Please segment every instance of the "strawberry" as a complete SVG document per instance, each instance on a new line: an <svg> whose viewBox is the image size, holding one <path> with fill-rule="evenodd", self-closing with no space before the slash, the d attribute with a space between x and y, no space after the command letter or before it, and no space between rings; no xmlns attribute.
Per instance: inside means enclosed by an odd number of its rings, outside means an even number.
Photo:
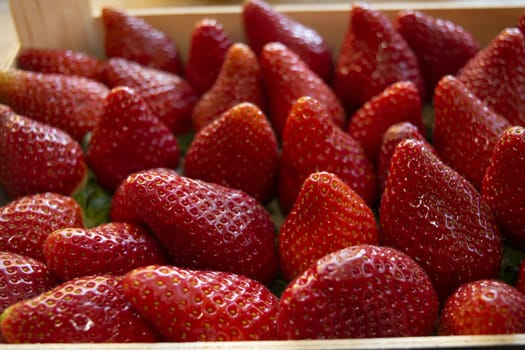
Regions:
<svg viewBox="0 0 525 350"><path fill-rule="evenodd" d="M51 343L108 342L153 342L158 340L158 335L132 307L130 303L124 297L122 289L122 277L100 276L89 276L68 281L32 299L20 302L9 307L1 316L0 325L4 336L9 343Z"/></svg>
<svg viewBox="0 0 525 350"><path fill-rule="evenodd" d="M193 87L197 93L202 94L206 92L214 83L220 71L228 50L233 43L220 22L214 19L208 18L204 18L196 23L192 31L185 76L188 81Z"/></svg>
<svg viewBox="0 0 525 350"><path fill-rule="evenodd" d="M132 201L130 197L126 194L127 188L126 181L123 181L116 189L113 195L109 216L114 223L119 221L129 223L139 226L147 227L147 226L135 209L136 203ZM162 168L157 168L155 169L150 169L160 173L162 173L168 176L178 176L178 173L174 169ZM139 174L143 172L138 172L127 177L130 177Z"/></svg>
<svg viewBox="0 0 525 350"><path fill-rule="evenodd" d="M32 48L26 48L21 51L17 58L17 66L20 69L43 73L57 73L69 75L75 75L84 77L95 80L102 80L102 74L105 67L105 63L84 53L67 50Z"/></svg>
<svg viewBox="0 0 525 350"><path fill-rule="evenodd" d="M190 270L173 266L157 266L138 268L128 273L124 278L123 291L138 312L142 314L159 332L166 340L179 342L210 341L267 340L276 339L276 326L275 317L279 300L262 284L243 276L225 272Z"/></svg>
<svg viewBox="0 0 525 350"><path fill-rule="evenodd" d="M159 243L150 232L145 229L135 225L124 223L113 223L104 224L90 229L76 228L65 228L54 231L46 239L44 249L47 264L52 272L65 281L78 277L99 274L108 274L115 275L124 274L134 268L147 265L167 263L167 259L163 250Z"/></svg>
<svg viewBox="0 0 525 350"><path fill-rule="evenodd" d="M392 125L388 128L383 135L381 149L377 161L377 174L379 182L380 191L381 195L383 193L388 175L391 157L394 153L397 144L406 139L414 139L423 142L428 149L430 151L436 155L434 148L429 144L416 126L408 122L403 122Z"/></svg>
<svg viewBox="0 0 525 350"><path fill-rule="evenodd" d="M514 125L525 125L525 95L522 91L525 84L525 42L525 38L518 28L506 28L482 50L466 63L457 76L459 80L463 82L472 93L482 100L492 109L506 118Z"/></svg>
<svg viewBox="0 0 525 350"><path fill-rule="evenodd" d="M73 198L54 193L42 193L23 197L8 203L0 208L0 251L10 251L45 262L44 249L44 243L49 234L58 229L69 227L83 227L82 216L82 209Z"/></svg>
<svg viewBox="0 0 525 350"><path fill-rule="evenodd" d="M0 312L2 312L8 307L20 301L34 297L54 287L57 283L56 278L50 271L45 264L32 258L7 251L0 251Z"/></svg>
<svg viewBox="0 0 525 350"><path fill-rule="evenodd" d="M524 294L525 294L525 257L522 257L518 269L518 273L515 288L520 292Z"/></svg>
<svg viewBox="0 0 525 350"><path fill-rule="evenodd" d="M108 60L107 67L105 71L105 82L111 87L126 86L132 89L142 97L153 114L156 115L175 135L185 133L191 130L191 112L197 100L197 96L193 89L188 82L176 75L143 66L134 62L118 58L113 58Z"/></svg>
<svg viewBox="0 0 525 350"><path fill-rule="evenodd" d="M303 96L309 96L317 100L329 114L334 121L338 126L343 127L345 120L345 116L343 108L338 99L328 85L312 71L300 57L284 45L280 43L268 43L263 48L260 55L260 61L265 90L269 99L270 119L278 137L282 136L284 126L290 110L297 99Z"/></svg>
<svg viewBox="0 0 525 350"><path fill-rule="evenodd" d="M104 36L105 52L107 57L119 57L133 61L143 65L177 74L182 73L182 67L178 50L173 40L165 33L155 28L142 19L128 14L122 11L107 7L102 9L102 22L104 30Z"/></svg>
<svg viewBox="0 0 525 350"><path fill-rule="evenodd" d="M262 0L248 0L243 3L242 12L242 17L246 34L249 44L258 55L267 43L274 42L280 42L285 45L299 56L309 67L317 75L326 82L330 82L333 72L333 66L331 53L330 49L322 37L312 28L306 26L294 20L285 14L278 11L273 8L266 2Z"/></svg>
<svg viewBox="0 0 525 350"><path fill-rule="evenodd" d="M294 278L323 256L349 246L364 244L378 244L378 231L374 216L371 210L361 198L345 183L335 175L327 172L315 172L308 176L302 187L292 211L286 218L280 230L278 238L279 247L280 265L286 280L290 280Z"/></svg>
<svg viewBox="0 0 525 350"><path fill-rule="evenodd" d="M401 250L410 256L424 268L432 281L440 300L444 300L461 284L483 278L493 278L498 275L502 258L502 243L500 234L491 210L472 185L455 171L439 160L422 142L409 139L398 144L390 163L390 170L380 208L381 243Z"/></svg>
<svg viewBox="0 0 525 350"><path fill-rule="evenodd" d="M263 112L256 106L250 103L240 103L227 111L220 117L200 130L196 135L187 151L184 163L184 168L186 176L242 190L262 202L267 202L272 198L275 192L279 155L277 140L269 122Z"/></svg>
<svg viewBox="0 0 525 350"><path fill-rule="evenodd" d="M438 313L438 302L436 294L428 277L420 266L408 256L392 248L369 245L356 245L329 254L318 260L288 285L281 297L277 317L278 331L284 339L294 339L317 338L319 339L381 337L418 336L431 335Z"/></svg>
<svg viewBox="0 0 525 350"><path fill-rule="evenodd" d="M349 112L353 112L373 97L377 95L388 86L398 81L412 81L418 89L422 101L425 101L425 89L417 58L401 35L395 29L385 14L371 8L364 3L353 3L350 13L350 25L344 39L336 65L333 86L335 91Z"/></svg>
<svg viewBox="0 0 525 350"><path fill-rule="evenodd" d="M481 101L463 84L457 79L452 76L445 76L437 85L434 97L434 119L433 138L434 146L443 161L453 168L473 184L476 188L480 189L482 180L491 157L493 148L502 132L511 126L507 120L491 110Z"/></svg>
<svg viewBox="0 0 525 350"><path fill-rule="evenodd" d="M55 192L67 195L74 193L83 183L87 175L87 168L81 145L63 131L19 115L13 114L0 118L0 185L11 199L17 198L25 195L43 192Z"/></svg>
<svg viewBox="0 0 525 350"><path fill-rule="evenodd" d="M100 121L95 128L88 146L87 157L91 168L102 185L113 190L129 175L134 172L155 167L177 167L179 163L179 150L176 138L170 131L157 117L152 114L143 99L131 89L126 87L119 87L112 90L106 99L105 109Z"/></svg>
<svg viewBox="0 0 525 350"><path fill-rule="evenodd" d="M504 131L495 146L485 175L482 184L482 198L491 206L503 235L512 246L521 249L525 249L525 190L523 186L525 179L525 128L517 126Z"/></svg>
<svg viewBox="0 0 525 350"><path fill-rule="evenodd" d="M251 49L246 45L239 43L235 43L229 48L219 73L213 85L201 98L196 104L192 114L193 127L197 131L217 118L224 112L235 105L242 102L249 102L258 106L259 108L264 109L264 99L262 90L260 69L257 58Z"/></svg>
<svg viewBox="0 0 525 350"><path fill-rule="evenodd" d="M195 269L205 269L225 271L242 274L267 284L272 283L277 267L277 256L274 244L274 229L269 215L259 202L243 192L215 184L180 176L173 172L155 169L134 174L128 177L118 190L121 199L112 204L124 204L125 208L112 208L112 221L123 221L119 214L126 218L141 219L143 225L147 225L161 242L175 265Z"/></svg>
<svg viewBox="0 0 525 350"><path fill-rule="evenodd" d="M383 133L392 125L398 122L407 121L418 127L420 132L424 134L425 130L422 118L422 107L417 88L411 81L401 81L393 84L367 102L357 111L351 117L347 128L349 133L355 140L359 141L371 163L375 164L380 151Z"/></svg>
<svg viewBox="0 0 525 350"><path fill-rule="evenodd" d="M525 332L525 296L513 287L497 280L479 280L461 285L445 302L441 315L438 328L438 335L471 335L494 334L509 334Z"/></svg>
<svg viewBox="0 0 525 350"><path fill-rule="evenodd" d="M81 142L86 133L92 130L102 113L104 99L108 92L107 86L86 78L75 76L68 76L61 74L47 74L16 70L0 71L0 102L8 105L17 113L61 129L68 133L76 140Z"/></svg>
<svg viewBox="0 0 525 350"><path fill-rule="evenodd" d="M310 174L317 171L326 171L334 174L347 184L370 206L374 204L376 187L376 178L372 167L358 141L335 125L320 103L310 97L300 97L292 107L283 132L282 150L278 188L278 192L281 208L285 213L289 212L295 201L303 183Z"/></svg>
<svg viewBox="0 0 525 350"><path fill-rule="evenodd" d="M409 11L400 11L394 21L394 25L397 31L401 34L417 57L419 62L422 74L426 84L426 90L430 95L443 75L455 75L464 64L478 52L480 48L473 36L461 26L451 21L430 16L418 11Z"/></svg>

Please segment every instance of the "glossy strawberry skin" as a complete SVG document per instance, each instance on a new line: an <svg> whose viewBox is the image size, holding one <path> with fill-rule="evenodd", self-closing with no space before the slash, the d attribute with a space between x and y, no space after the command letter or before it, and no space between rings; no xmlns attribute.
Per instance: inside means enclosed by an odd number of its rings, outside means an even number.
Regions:
<svg viewBox="0 0 525 350"><path fill-rule="evenodd" d="M524 35L525 35L525 11L519 18L517 24L517 26Z"/></svg>
<svg viewBox="0 0 525 350"><path fill-rule="evenodd" d="M179 163L179 150L177 140L171 132L156 116L152 114L148 107L141 97L131 89L124 87L120 87L112 90L106 99L104 113L94 130L88 146L87 157L91 168L97 177L98 182L112 191L130 174L140 170L158 167L168 167L176 168Z"/></svg>
<svg viewBox="0 0 525 350"><path fill-rule="evenodd" d="M0 313L10 306L20 301L34 297L54 287L57 283L57 279L44 263L36 260L29 257L6 251L0 251Z"/></svg>
<svg viewBox="0 0 525 350"><path fill-rule="evenodd" d="M82 216L82 209L73 198L54 193L42 193L23 197L6 204L0 208L0 251L10 251L45 262L44 250L44 243L49 234L58 229L69 227L74 228L79 228L83 227Z"/></svg>
<svg viewBox="0 0 525 350"><path fill-rule="evenodd" d="M157 266L144 267L133 270L125 276L123 286L124 292L135 308L141 314L169 341L227 341L250 340L269 340L276 339L276 328L275 315L277 311L278 299L263 285L244 276L223 272L189 270L173 266Z"/></svg>
<svg viewBox="0 0 525 350"><path fill-rule="evenodd" d="M81 142L86 133L91 131L98 121L103 109L103 101L109 91L105 85L86 78L75 76L68 76L61 74L47 74L16 70L0 71L0 102L8 105L17 113L64 130L76 140Z"/></svg>
<svg viewBox="0 0 525 350"><path fill-rule="evenodd" d="M495 278L499 272L502 256L502 243L501 236L490 208L481 198L481 196L470 183L432 154L423 143L413 140L406 140L398 144L391 160L389 174L381 202L380 211L381 240L382 244L401 250L410 256L424 268L432 281L440 300L444 300L461 284L483 278Z"/></svg>
<svg viewBox="0 0 525 350"><path fill-rule="evenodd" d="M354 3L350 12L350 25L344 39L339 57L336 64L333 86L335 91L350 114L359 108L366 102L381 92L388 86L398 81L412 81L417 87L422 101L426 100L424 84L417 59L402 36L395 31L391 22L385 15L363 3Z"/></svg>
<svg viewBox="0 0 525 350"><path fill-rule="evenodd" d="M71 195L83 182L87 173L87 168L81 145L60 129L49 126L19 115L13 114L0 119L0 184L10 199L14 199L26 195L44 192L55 192L67 195Z"/></svg>
<svg viewBox="0 0 525 350"><path fill-rule="evenodd" d="M435 148L442 160L457 171L474 185L477 189L481 189L481 183L491 157L493 149L499 137L511 124L504 118L491 110L481 101L463 84L457 79L452 76L445 76L437 85L434 97L434 114L433 143Z"/></svg>
<svg viewBox="0 0 525 350"><path fill-rule="evenodd" d="M194 129L198 131L216 119L224 112L237 104L244 102L249 102L254 104L262 110L265 109L264 95L262 90L261 73L257 57L253 51L246 45L241 43L234 43L228 50L222 66L214 83L210 89L202 96L195 106L192 113L192 120Z"/></svg>
<svg viewBox="0 0 525 350"><path fill-rule="evenodd" d="M216 20L211 18L204 18L196 23L191 34L190 48L188 54L188 59L185 73L185 77L198 94L203 94L213 85L220 71L228 50L233 43L222 24Z"/></svg>
<svg viewBox="0 0 525 350"><path fill-rule="evenodd" d="M43 73L52 73L81 76L87 78L100 81L102 80L102 74L105 67L105 63L84 53L70 50L47 49L37 48L26 48L21 51L17 58L17 67L20 69Z"/></svg>
<svg viewBox="0 0 525 350"><path fill-rule="evenodd" d="M269 122L263 112L256 106L250 103L240 103L227 111L219 118L199 131L193 140L186 154L184 162L184 168L186 176L242 190L263 203L268 201L274 196L279 162L279 154L277 140Z"/></svg>
<svg viewBox="0 0 525 350"><path fill-rule="evenodd" d="M389 86L383 91L364 104L362 108L357 111L351 116L347 128L348 132L355 140L359 141L371 163L375 165L381 147L382 137L388 127L398 122L407 121L418 127L420 132L424 134L425 130L422 118L422 109L421 102L417 88L412 82L408 81L394 83Z"/></svg>
<svg viewBox="0 0 525 350"><path fill-rule="evenodd" d="M11 115L15 113L14 112L9 106L2 104L0 104L0 118L6 117Z"/></svg>
<svg viewBox="0 0 525 350"><path fill-rule="evenodd" d="M466 64L457 75L458 79L463 82L472 93L487 104L490 108L504 117L513 125L525 125L525 93L522 88L525 84L525 61L521 58L525 57L525 36L516 28L506 28L475 56L470 60Z"/></svg>
<svg viewBox="0 0 525 350"><path fill-rule="evenodd" d="M524 185L525 163L525 128L517 126L507 129L500 137L495 146L482 183L482 197L491 207L498 222L500 229L510 245L518 249L524 249L525 245L524 241L525 235L525 189Z"/></svg>
<svg viewBox="0 0 525 350"><path fill-rule="evenodd" d="M343 108L338 99L328 85L312 71L302 59L289 48L282 44L274 42L266 44L262 49L260 56L260 61L265 91L269 101L269 116L278 137L282 136L284 127L291 108L300 97L309 96L317 100L329 114L334 121L338 126L343 127L346 119Z"/></svg>
<svg viewBox="0 0 525 350"><path fill-rule="evenodd" d="M34 298L13 305L6 310L2 316L0 325L4 336L9 343L42 343L127 342L151 342L158 341L158 335L134 309L124 296L122 290L122 277L100 276L89 276L75 279L64 283Z"/></svg>
<svg viewBox="0 0 525 350"><path fill-rule="evenodd" d="M456 292L448 298L443 308L438 329L438 335L473 335L496 334L512 334L525 332L525 296L513 287L497 280L479 280L461 285Z"/></svg>
<svg viewBox="0 0 525 350"><path fill-rule="evenodd" d="M320 339L413 336L431 335L438 313L439 306L436 294L428 277L420 266L408 256L392 248L367 245L357 245L337 251L321 258L289 284L281 296L277 318L279 334L286 339L295 339L316 338Z"/></svg>
<svg viewBox="0 0 525 350"><path fill-rule="evenodd" d="M333 65L330 49L323 39L315 30L300 23L292 19L285 14L274 9L267 2L260 0L251 0L244 2L242 10L243 21L248 41L253 50L259 55L265 44L272 42L281 42L294 52L322 79L326 82L330 82L333 72Z"/></svg>
<svg viewBox="0 0 525 350"><path fill-rule="evenodd" d="M377 225L373 213L363 200L340 179L336 176L327 172L314 172L305 180L292 211L286 218L281 228L278 236L280 263L281 269L286 280L291 280L305 270L318 259L328 254L349 246L364 244L379 244Z"/></svg>
<svg viewBox="0 0 525 350"><path fill-rule="evenodd" d="M350 186L368 205L372 206L375 200L376 184L376 178L372 167L359 143L352 137L336 126L318 101L309 97L301 97L292 108L284 129L278 188L278 194L281 208L286 214L291 210L303 183L312 172L319 171L327 171L333 173Z"/></svg>
<svg viewBox="0 0 525 350"><path fill-rule="evenodd" d="M197 96L195 92L188 82L177 75L146 67L131 61L119 58L110 58L107 63L107 68L104 75L106 84L111 87L126 86L132 89L142 97L148 106L152 113L156 116L176 135L191 131L191 112L197 100Z"/></svg>
<svg viewBox="0 0 525 350"><path fill-rule="evenodd" d="M523 294L525 294L525 258L522 258L520 265L518 269L518 274L515 286L516 289Z"/></svg>
<svg viewBox="0 0 525 350"><path fill-rule="evenodd" d="M473 36L462 27L451 21L433 17L418 11L409 11L400 11L394 21L394 25L397 31L401 34L417 57L426 85L426 89L429 94L433 92L436 85L443 76L456 74L464 64L478 52L480 48Z"/></svg>
<svg viewBox="0 0 525 350"><path fill-rule="evenodd" d="M388 128L383 135L381 149L377 161L377 173L381 195L383 193L388 176L390 161L397 145L397 144L406 139L414 139L423 142L431 152L437 156L437 154L432 146L427 141L420 131L419 128L408 122L403 122L392 125Z"/></svg>
<svg viewBox="0 0 525 350"><path fill-rule="evenodd" d="M127 178L118 191L121 199L113 204L123 204L128 211L112 207L112 220L125 222L116 213L126 218L140 219L158 238L168 253L174 265L195 269L207 269L225 271L242 274L267 284L272 283L277 267L277 255L274 243L274 229L269 215L259 202L243 192L218 185L184 177L172 172L161 170L151 170L134 174Z"/></svg>
<svg viewBox="0 0 525 350"><path fill-rule="evenodd" d="M104 28L104 42L105 52L107 57L119 57L133 61L145 66L170 72L174 74L182 74L182 69L178 49L173 41L168 35L152 26L142 19L112 8L102 8L102 21Z"/></svg>
<svg viewBox="0 0 525 350"><path fill-rule="evenodd" d="M74 228L65 228L54 231L46 239L44 249L47 265L62 281L67 281L77 277L101 274L119 275L124 274L134 268L147 265L168 263L166 255L160 244L153 235L145 229L132 224L111 222L90 229Z"/></svg>

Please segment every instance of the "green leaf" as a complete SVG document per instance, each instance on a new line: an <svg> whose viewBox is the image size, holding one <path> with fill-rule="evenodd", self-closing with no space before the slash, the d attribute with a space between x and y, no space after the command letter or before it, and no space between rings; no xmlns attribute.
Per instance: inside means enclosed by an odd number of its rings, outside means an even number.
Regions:
<svg viewBox="0 0 525 350"><path fill-rule="evenodd" d="M111 206L112 195L98 184L95 177L90 170L88 173L88 178L84 186L83 186L73 194L73 198L77 201L82 208L84 216L84 225L88 228L97 226L103 223L109 222L109 214Z"/></svg>
<svg viewBox="0 0 525 350"><path fill-rule="evenodd" d="M518 275L520 266L522 261L525 256L525 252L515 249L505 244L503 251L503 259L500 272L499 279L511 285L515 285Z"/></svg>

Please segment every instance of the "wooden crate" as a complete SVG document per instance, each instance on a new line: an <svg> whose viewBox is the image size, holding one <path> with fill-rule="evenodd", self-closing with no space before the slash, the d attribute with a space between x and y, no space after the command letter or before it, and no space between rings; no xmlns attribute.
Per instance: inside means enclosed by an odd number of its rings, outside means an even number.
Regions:
<svg viewBox="0 0 525 350"><path fill-rule="evenodd" d="M21 44L0 58L0 68L5 69L15 66L14 61L20 47L42 47L80 50L103 58L103 46L100 7L104 0L10 0L10 6ZM525 333L511 335L481 336L421 337L358 339L288 341L237 342L129 344L63 344L41 345L0 345L1 349L31 350L44 349L86 350L95 349L155 349L283 349L287 350L306 349L489 349L525 349ZM401 9L420 10L432 16L451 20L461 25L474 35L483 47L505 27L515 26L519 17L525 10L525 1L459 0L423 1L392 1L370 0L370 4L375 8L384 12L391 18ZM191 31L195 22L204 17L212 17L221 22L234 41L244 41L244 36L239 5L224 6L151 7L128 10L131 14L142 17L159 29L174 37L184 59L186 58ZM289 4L275 5L275 8L316 29L327 41L336 56L348 24L350 1L346 3L310 4ZM146 1L134 1L142 4Z"/></svg>

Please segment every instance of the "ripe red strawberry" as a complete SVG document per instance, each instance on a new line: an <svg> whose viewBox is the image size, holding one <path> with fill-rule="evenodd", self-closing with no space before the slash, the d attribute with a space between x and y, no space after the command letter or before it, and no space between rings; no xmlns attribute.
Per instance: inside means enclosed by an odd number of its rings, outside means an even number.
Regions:
<svg viewBox="0 0 525 350"><path fill-rule="evenodd" d="M64 130L76 140L81 142L86 133L92 130L102 113L104 99L109 90L102 84L86 78L75 76L68 76L61 74L47 74L16 70L0 71L0 102L8 105L17 113Z"/></svg>
<svg viewBox="0 0 525 350"><path fill-rule="evenodd" d="M470 60L466 64L458 74L458 78L479 98L485 102L489 107L506 118L514 125L525 125L525 95L522 91L525 84L525 42L525 38L518 28L507 28L500 33L491 43Z"/></svg>
<svg viewBox="0 0 525 350"><path fill-rule="evenodd" d="M277 140L269 122L263 112L256 106L250 103L240 103L227 111L219 118L199 131L193 140L186 154L184 168L186 176L242 190L262 202L266 202L274 197L279 160L279 154Z"/></svg>
<svg viewBox="0 0 525 350"><path fill-rule="evenodd" d="M513 247L520 249L525 249L525 189L523 185L525 180L525 128L517 126L504 131L496 144L482 183L482 197L491 207L494 213L501 231L504 236Z"/></svg>
<svg viewBox="0 0 525 350"><path fill-rule="evenodd" d="M198 94L203 94L213 85L220 71L228 50L233 43L228 35L225 31L222 24L214 19L208 18L204 18L196 23L192 31L187 63L185 77Z"/></svg>
<svg viewBox="0 0 525 350"><path fill-rule="evenodd" d="M403 122L392 125L388 128L383 135L383 139L380 152L377 161L377 174L379 182L380 192L382 194L384 190L388 176L390 161L393 154L398 143L406 139L414 139L423 142L431 152L437 155L433 147L429 144L416 126L408 122Z"/></svg>
<svg viewBox="0 0 525 350"><path fill-rule="evenodd" d="M113 195L110 211L110 217L112 222L125 222L140 226L147 227L147 226L135 209L136 203L131 200L130 196L127 195L127 186L124 180L115 191ZM169 176L179 176L175 169L161 168L157 168L155 169L151 169L159 173L165 174ZM142 173L142 171L137 173L137 174ZM136 174L131 174L130 177Z"/></svg>
<svg viewBox="0 0 525 350"><path fill-rule="evenodd" d="M349 133L355 140L359 141L371 163L375 164L379 155L382 142L382 137L388 127L398 122L407 121L418 127L421 133L425 133L425 129L422 118L422 107L417 88L411 81L402 81L391 85L367 102L357 111L351 117L347 128Z"/></svg>
<svg viewBox="0 0 525 350"><path fill-rule="evenodd" d="M282 338L294 339L316 338L320 339L339 338L389 337L431 335L438 313L439 306L436 294L428 277L420 266L408 256L392 248L367 245L355 245L330 254L320 259L288 285L281 297L277 317L278 330Z"/></svg>
<svg viewBox="0 0 525 350"><path fill-rule="evenodd" d="M123 86L112 90L106 99L105 109L100 121L95 128L89 143L87 154L90 166L97 178L98 182L113 191L127 176L136 171L158 167L177 167L179 163L179 150L176 138L170 131L157 117L152 114L142 98L131 89Z"/></svg>
<svg viewBox="0 0 525 350"><path fill-rule="evenodd" d="M142 97L153 114L155 114L175 135L185 133L191 130L191 112L197 100L197 96L188 82L176 75L143 66L128 60L117 58L108 59L107 68L105 71L105 82L111 87L126 86L132 89Z"/></svg>
<svg viewBox="0 0 525 350"><path fill-rule="evenodd" d="M264 46L260 55L260 61L265 91L269 99L269 116L278 137L282 136L283 130L289 113L291 108L298 98L305 96L309 96L317 100L329 114L334 121L338 126L343 127L345 120L345 114L342 106L334 93L326 83L313 72L302 59L283 44L274 42Z"/></svg>
<svg viewBox="0 0 525 350"><path fill-rule="evenodd" d="M56 277L53 275L45 264L29 257L6 251L0 251L0 313L10 306L20 301L34 297L54 287L57 282Z"/></svg>
<svg viewBox="0 0 525 350"><path fill-rule="evenodd" d="M518 269L518 274L515 287L520 292L524 294L525 294L525 258L522 258L521 262Z"/></svg>
<svg viewBox="0 0 525 350"><path fill-rule="evenodd" d="M10 251L45 262L44 249L44 243L49 234L58 229L69 227L83 227L82 216L82 210L75 200L69 197L54 193L41 193L20 198L0 207L0 251Z"/></svg>
<svg viewBox="0 0 525 350"><path fill-rule="evenodd" d="M364 3L353 3L350 13L350 25L344 39L336 66L333 84L335 91L349 112L353 112L382 91L388 86L398 81L411 81L417 86L422 101L426 100L424 84L417 59L402 36L396 31L388 18L382 13L369 7Z"/></svg>
<svg viewBox="0 0 525 350"><path fill-rule="evenodd" d="M93 57L81 52L77 52L69 50L46 49L38 48L26 48L21 51L17 58L17 65L19 69L28 70L43 73L57 73L61 74L82 76L88 78L101 81L103 77L102 73L105 67L105 63Z"/></svg>
<svg viewBox="0 0 525 350"><path fill-rule="evenodd" d="M358 141L335 125L320 103L310 97L302 97L293 105L286 123L283 134L278 192L281 209L286 213L290 211L295 201L303 183L310 174L317 171L326 171L335 174L353 190L370 206L374 204L376 188L376 178L372 167Z"/></svg>
<svg viewBox="0 0 525 350"><path fill-rule="evenodd" d="M248 46L240 43L235 43L229 48L218 76L210 89L202 96L193 109L192 118L194 129L198 131L216 119L224 112L235 105L242 102L249 102L254 104L264 110L264 99L262 89L260 68L256 56Z"/></svg>
<svg viewBox="0 0 525 350"><path fill-rule="evenodd" d="M278 236L280 264L285 280L291 280L308 268L311 264L325 255L350 246L362 244L379 244L377 225L373 213L363 200L340 179L333 174L326 172L317 172L311 174L304 182L294 207L283 223Z"/></svg>
<svg viewBox="0 0 525 350"><path fill-rule="evenodd" d="M324 40L315 30L300 23L294 20L285 14L278 11L273 8L266 2L262 0L249 0L244 2L242 10L242 14L244 26L249 44L258 55L266 44L272 42L280 42L285 45L299 56L309 67L313 71L322 79L327 82L330 82L333 72L333 66L331 53L330 49Z"/></svg>
<svg viewBox="0 0 525 350"><path fill-rule="evenodd" d="M165 33L155 28L142 19L113 8L102 8L102 21L104 29L104 34L105 52L107 57L119 57L134 61L143 65L177 74L182 73L182 67L177 47L173 40Z"/></svg>
<svg viewBox="0 0 525 350"><path fill-rule="evenodd" d="M136 310L144 316L159 332L166 340L179 342L208 341L269 340L276 339L276 326L275 317L279 300L262 284L243 276L225 272L189 270L173 266L149 266L132 270L124 278L123 289L127 299L131 301Z"/></svg>
<svg viewBox="0 0 525 350"><path fill-rule="evenodd" d="M153 342L158 340L158 335L134 309L130 303L124 297L122 289L122 277L100 276L91 276L76 279L66 282L34 298L23 301L9 307L2 316L0 325L4 336L9 343L58 343L111 342Z"/></svg>
<svg viewBox="0 0 525 350"><path fill-rule="evenodd" d="M113 223L104 224L90 229L74 228L67 228L56 230L46 238L44 250L47 264L51 271L64 281L70 280L77 277L100 274L118 275L123 274L135 268L152 264L163 264L168 263L165 253L160 244L152 234L145 229L135 225L124 223Z"/></svg>
<svg viewBox="0 0 525 350"><path fill-rule="evenodd" d="M87 175L87 168L81 146L64 131L15 114L0 118L0 185L11 199L17 198L25 195L43 192L55 192L67 195L74 193L83 183Z"/></svg>
<svg viewBox="0 0 525 350"><path fill-rule="evenodd" d="M440 161L422 142L408 139L398 144L390 162L390 170L385 190L382 197L380 211L381 239L383 244L401 250L410 256L424 268L432 281L439 297L443 301L461 284L483 278L493 278L498 275L502 258L502 244L501 237L491 210L471 184L452 169Z"/></svg>
<svg viewBox="0 0 525 350"><path fill-rule="evenodd" d="M433 143L435 148L442 160L457 171L479 189L495 145L499 137L511 124L504 118L491 110L481 101L463 84L457 79L452 76L445 76L437 85L434 97L434 115Z"/></svg>
<svg viewBox="0 0 525 350"><path fill-rule="evenodd" d="M277 256L274 244L274 229L269 215L261 204L252 197L240 191L214 184L177 175L176 173L163 170L151 170L134 174L127 178L119 190L121 199L112 204L124 204L125 208L112 208L112 220L123 221L118 214L126 218L141 219L143 224L148 226L161 242L175 265L188 268L227 271L248 276L267 284L272 283L277 267ZM122 209L133 210L128 212Z"/></svg>
<svg viewBox="0 0 525 350"><path fill-rule="evenodd" d="M419 62L422 74L426 84L426 90L430 95L439 81L444 75L455 75L462 66L479 51L480 47L472 35L459 25L451 21L433 17L417 11L409 11L399 11L394 23L396 30L401 34L417 57Z"/></svg>
<svg viewBox="0 0 525 350"><path fill-rule="evenodd" d="M461 285L457 291L447 299L442 311L438 328L438 335L471 335L494 334L512 334L525 332L525 296L513 287L497 280L479 280Z"/></svg>

